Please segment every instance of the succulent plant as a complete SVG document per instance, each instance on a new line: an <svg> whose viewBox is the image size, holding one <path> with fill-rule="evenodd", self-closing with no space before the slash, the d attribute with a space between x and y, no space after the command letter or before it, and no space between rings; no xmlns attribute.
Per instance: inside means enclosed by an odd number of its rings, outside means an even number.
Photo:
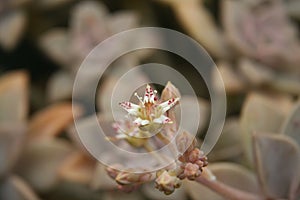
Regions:
<svg viewBox="0 0 300 200"><path fill-rule="evenodd" d="M0 169L0 199L24 199L37 200L39 199L28 184L20 177L15 173L14 169L20 155L24 146L27 129L27 121L28 109L27 105L28 101L28 76L23 70L18 72L11 72L0 77L0 99L1 103L0 110L0 124L1 128L0 133L1 140L0 145L0 156L1 160Z"/></svg>

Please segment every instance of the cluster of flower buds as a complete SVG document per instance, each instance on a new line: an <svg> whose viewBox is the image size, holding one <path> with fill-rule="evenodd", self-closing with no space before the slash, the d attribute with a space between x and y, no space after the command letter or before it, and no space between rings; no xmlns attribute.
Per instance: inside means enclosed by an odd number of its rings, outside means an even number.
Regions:
<svg viewBox="0 0 300 200"><path fill-rule="evenodd" d="M194 180L201 175L202 171L203 171L203 167L206 167L208 163L207 158L203 153L202 151L195 147L191 151L190 147L183 155L178 158L179 163L177 163L177 166L173 169L163 170L158 173L157 174L157 179L155 180L156 186L160 191L162 191L166 194L171 194L176 188L180 187L181 183L181 180L186 178L190 180Z"/></svg>
<svg viewBox="0 0 300 200"><path fill-rule="evenodd" d="M144 173L135 173L128 171L120 171L110 167L109 166L106 170L108 174L108 175L116 181L118 185L118 189L119 189L125 192L130 192L136 189L142 184L144 183L153 181L155 178L155 173L146 172Z"/></svg>
<svg viewBox="0 0 300 200"><path fill-rule="evenodd" d="M207 158L202 151L197 148L194 148L194 149L190 151L186 151L183 155L179 157L179 161L183 162L182 163L180 167L182 168L182 172L179 176L180 179L188 178L189 180L193 180L200 176L203 170L203 167L206 167L208 163Z"/></svg>

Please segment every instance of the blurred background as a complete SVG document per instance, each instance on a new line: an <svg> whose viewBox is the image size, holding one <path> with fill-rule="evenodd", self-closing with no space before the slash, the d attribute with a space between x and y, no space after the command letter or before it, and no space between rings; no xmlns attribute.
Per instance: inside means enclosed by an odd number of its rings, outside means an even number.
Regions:
<svg viewBox="0 0 300 200"><path fill-rule="evenodd" d="M300 139L300 107L298 101L300 93L300 43L299 36L300 14L300 1L294 0L132 0L116 1L104 0L0 0L0 200L34 200L135 199L225 199L201 185L186 181L174 194L167 197L154 188L154 184L146 184L130 194L125 194L117 190L115 182L108 177L103 166L87 153L76 136L72 117L83 117L82 124L87 124L89 119L84 117L84 108L78 105L72 114L72 87L77 70L84 59L95 46L107 38L122 31L139 27L153 26L173 29L188 35L200 43L214 60L223 78L227 96L227 116L223 133L214 149L208 156L211 168L219 180L234 187L251 192L259 193L266 199L288 199L292 196L299 197ZM110 93L120 76L126 71L139 64L154 62L165 64L179 71L187 77L199 98L200 113L202 117L198 135L200 141L204 138L210 115L210 99L207 88L202 79L188 62L176 55L158 50L142 50L122 56L115 61L100 81L97 96L97 110L101 116L107 116L110 108ZM161 42L151 35L146 35L142 38L134 38L125 45L140 41ZM148 80L149 73L140 70L132 79ZM193 110L188 96L182 99L186 109ZM108 46L107 55L119 46ZM271 179L268 173L276 173L277 179ZM100 61L95 64L95 67L102 67ZM284 160L278 162L278 156ZM169 75L163 75L166 80Z"/></svg>

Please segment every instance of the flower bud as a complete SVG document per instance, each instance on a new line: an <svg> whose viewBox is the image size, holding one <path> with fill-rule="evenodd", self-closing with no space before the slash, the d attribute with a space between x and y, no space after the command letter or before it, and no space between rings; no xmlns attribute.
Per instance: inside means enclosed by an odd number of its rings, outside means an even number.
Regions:
<svg viewBox="0 0 300 200"><path fill-rule="evenodd" d="M136 183L143 183L148 182L153 180L155 176L153 173L141 173L137 174L137 173L124 172L120 172L115 178L116 182L121 185L126 185Z"/></svg>
<svg viewBox="0 0 300 200"><path fill-rule="evenodd" d="M171 175L168 171L163 171L158 177L155 181L156 185L156 188L163 192L167 195L168 195L174 192L175 188L176 188L180 187L181 183L180 179L174 174L175 175Z"/></svg>
<svg viewBox="0 0 300 200"><path fill-rule="evenodd" d="M196 180L194 179L201 175L201 168L198 168L200 167L196 164L188 163L185 166L184 171L183 173L185 177L191 180Z"/></svg>

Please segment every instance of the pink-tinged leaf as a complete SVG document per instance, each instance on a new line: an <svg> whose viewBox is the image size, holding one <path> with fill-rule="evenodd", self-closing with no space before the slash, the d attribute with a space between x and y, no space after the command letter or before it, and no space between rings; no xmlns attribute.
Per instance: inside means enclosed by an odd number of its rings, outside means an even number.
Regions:
<svg viewBox="0 0 300 200"><path fill-rule="evenodd" d="M85 184L89 184L91 181L93 177L96 166L96 161L82 152L76 151L66 158L66 159L62 164L59 169L59 176L61 179L69 181L75 183Z"/></svg>
<svg viewBox="0 0 300 200"><path fill-rule="evenodd" d="M26 129L26 125L25 124L12 122L13 123L0 123L0 178L6 175L10 172L11 172L21 152L24 145L23 144L25 140Z"/></svg>
<svg viewBox="0 0 300 200"><path fill-rule="evenodd" d="M0 81L0 122L23 122L27 119L28 105L28 76L26 72L22 71L14 71L1 76Z"/></svg>
<svg viewBox="0 0 300 200"><path fill-rule="evenodd" d="M98 2L94 1L84 1L79 3L78 3L71 13L71 21L70 23L71 27L70 34L71 40L71 44L70 52L73 57L72 63L73 62L77 63L77 62L81 63L82 61L98 43L105 39L109 36L109 32L106 21L108 19L107 12L108 14L106 7L102 4Z"/></svg>
<svg viewBox="0 0 300 200"><path fill-rule="evenodd" d="M210 162L226 160L231 160L236 159L241 157L243 153L243 147L241 143L242 142L241 133L242 135L240 126L239 121L237 118L228 118L225 123L223 129L222 133L219 138L211 153L209 155L209 160Z"/></svg>
<svg viewBox="0 0 300 200"><path fill-rule="evenodd" d="M26 23L26 15L23 11L19 10L14 10L16 11L2 13L1 19L0 22L0 44L4 49L9 50L13 49L16 45L20 39L24 31Z"/></svg>
<svg viewBox="0 0 300 200"><path fill-rule="evenodd" d="M72 111L72 107L71 103L58 103L50 106L34 114L34 115L30 121L29 126L29 135L34 138L44 139L47 138L52 138L59 134L69 126L73 123L73 117L80 116L82 112L82 109L78 106L74 106Z"/></svg>
<svg viewBox="0 0 300 200"><path fill-rule="evenodd" d="M298 144L300 147L300 102L298 102L295 106L290 115L286 120L283 127L282 133L294 139Z"/></svg>
<svg viewBox="0 0 300 200"><path fill-rule="evenodd" d="M258 132L263 131L269 133L273 133L279 132L285 118L287 114L286 115L287 110L285 105L288 105L287 100L283 98L276 96L271 96L265 95L258 93L250 93L245 101L242 109L242 113L240 121L240 125L241 129L244 151L250 165L253 165L252 149L251 140L251 136L254 132Z"/></svg>
<svg viewBox="0 0 300 200"><path fill-rule="evenodd" d="M273 0L266 3L263 1L239 1L226 0L222 1L223 21L225 32L227 35L231 44L239 53L256 59L270 66L279 68L285 67L282 69L300 73L299 70L296 66L299 61L300 44L297 35L296 28L289 18L283 5L283 1L279 0Z"/></svg>
<svg viewBox="0 0 300 200"><path fill-rule="evenodd" d="M253 138L253 142L254 160L257 171L258 177L261 184L261 188L267 200L268 199L295 199L296 191L299 185L300 179L300 175L299 171L300 167L300 153L299 146L291 139L283 135L265 134L262 133L258 134L254 134Z"/></svg>

